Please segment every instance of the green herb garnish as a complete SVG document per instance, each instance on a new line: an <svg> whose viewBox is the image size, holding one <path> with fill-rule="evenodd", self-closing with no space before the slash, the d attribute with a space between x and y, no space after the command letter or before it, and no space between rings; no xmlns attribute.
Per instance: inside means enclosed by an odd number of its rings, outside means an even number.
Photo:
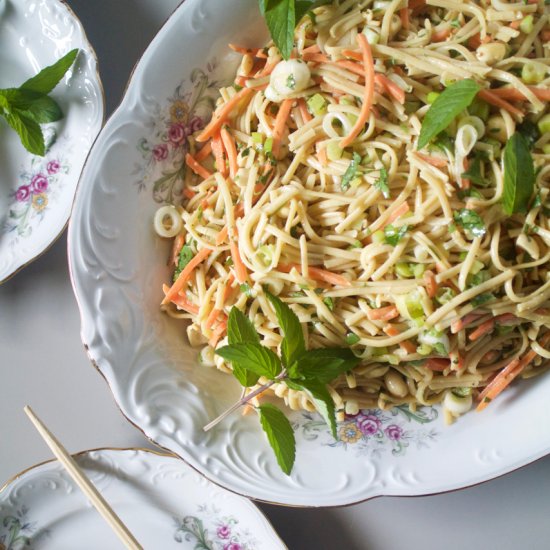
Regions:
<svg viewBox="0 0 550 550"><path fill-rule="evenodd" d="M302 328L298 318L288 305L272 294L266 292L267 297L273 307L283 335L281 346L281 357L260 343L260 338L251 321L236 306L231 309L228 321L228 338L229 344L217 349L216 353L231 363L233 368L233 373L242 386L248 387L256 385L260 376L270 380L250 393L205 428L209 429L231 412L240 406L248 403L254 397L275 383L285 383L289 388L307 392L319 412L331 429L333 436L337 437L336 426L335 405L326 385L345 372L349 371L358 364L359 360L349 348L320 348L306 351ZM262 427L273 450L281 468L286 474L290 474L295 460L295 440L292 426L281 410L269 404L256 407Z"/></svg>
<svg viewBox="0 0 550 550"><path fill-rule="evenodd" d="M194 256L194 252L188 244L185 244L182 248L179 254L177 266L173 276L174 282L178 277L183 269L184 269Z"/></svg>
<svg viewBox="0 0 550 550"><path fill-rule="evenodd" d="M484 293L474 297L471 301L471 303L474 307L478 307L486 303L495 299L495 298L494 294L490 293Z"/></svg>
<svg viewBox="0 0 550 550"><path fill-rule="evenodd" d="M396 246L406 233L408 229L408 226L404 225L398 228L390 224L384 228L384 239L387 244L394 246Z"/></svg>
<svg viewBox="0 0 550 550"><path fill-rule="evenodd" d="M449 86L437 97L424 117L418 143L418 149L425 147L431 140L448 127L455 117L470 105L481 88L473 79L465 79L457 82Z"/></svg>
<svg viewBox="0 0 550 550"><path fill-rule="evenodd" d="M515 133L508 141L504 150L504 189L502 201L505 213L509 215L526 212L530 201L534 191L535 177L534 163L529 148L527 140L519 133Z"/></svg>
<svg viewBox="0 0 550 550"><path fill-rule="evenodd" d="M482 237L486 232L486 228L482 219L476 211L464 208L454 212L453 216L456 224L462 227L474 237Z"/></svg>
<svg viewBox="0 0 550 550"><path fill-rule="evenodd" d="M486 180L482 177L481 172L481 162L480 157L476 155L466 172L462 173L461 178L467 179L476 184L484 187L487 186Z"/></svg>
<svg viewBox="0 0 550 550"><path fill-rule="evenodd" d="M386 168L380 168L380 175L378 179L374 184L375 187L380 190L382 194L386 199L390 198L390 192L388 184L388 174Z"/></svg>
<svg viewBox="0 0 550 550"><path fill-rule="evenodd" d="M44 137L40 125L57 121L63 118L63 113L57 102L47 95L54 89L73 63L78 53L79 49L74 49L54 64L45 68L36 75L25 82L18 88L0 89L0 112L12 129L16 131L20 138L22 144L30 153L41 156L45 155L46 149Z"/></svg>
<svg viewBox="0 0 550 550"><path fill-rule="evenodd" d="M358 153L354 152L352 159L343 176L341 182L341 190L346 191L350 186L351 181L356 177L358 167L361 161L361 157Z"/></svg>

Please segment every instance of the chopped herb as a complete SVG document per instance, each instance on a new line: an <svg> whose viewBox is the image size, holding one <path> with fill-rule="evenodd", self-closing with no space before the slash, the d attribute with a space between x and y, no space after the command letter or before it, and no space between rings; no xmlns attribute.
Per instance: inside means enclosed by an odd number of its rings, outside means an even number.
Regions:
<svg viewBox="0 0 550 550"><path fill-rule="evenodd" d="M390 196L390 192L388 184L388 174L386 168L380 168L380 175L378 179L374 184L375 188L379 189L384 197L384 198L388 199Z"/></svg>
<svg viewBox="0 0 550 550"><path fill-rule="evenodd" d="M482 177L480 167L481 169L481 162L480 158L476 155L470 165L466 172L462 173L461 177L481 186L486 187L488 184L486 180Z"/></svg>
<svg viewBox="0 0 550 550"><path fill-rule="evenodd" d="M358 240L357 240L353 242L355 243L350 244L348 248L348 249L353 250L353 249L362 248L363 246L363 244Z"/></svg>
<svg viewBox="0 0 550 550"><path fill-rule="evenodd" d="M351 181L356 177L357 173L357 168L361 161L361 157L358 153L354 152L352 159L342 178L341 183L341 190L346 191L350 186Z"/></svg>
<svg viewBox="0 0 550 550"><path fill-rule="evenodd" d="M240 289L242 293L243 293L248 297L252 297L252 290L250 286L246 283L244 283L240 285Z"/></svg>
<svg viewBox="0 0 550 550"><path fill-rule="evenodd" d="M225 265L229 266L233 266L234 264L233 260L231 256L228 256L225 261Z"/></svg>
<svg viewBox="0 0 550 550"><path fill-rule="evenodd" d="M391 246L396 246L406 233L408 229L408 226L404 225L398 228L390 224L384 228L384 237L386 244L393 245Z"/></svg>
<svg viewBox="0 0 550 550"><path fill-rule="evenodd" d="M459 20L457 19L453 19L450 23L451 27L455 28L457 29L461 27L461 24Z"/></svg>
<svg viewBox="0 0 550 550"><path fill-rule="evenodd" d="M241 152L241 156L244 157L248 156L250 152L250 147L245 147Z"/></svg>
<svg viewBox="0 0 550 550"><path fill-rule="evenodd" d="M483 237L486 232L486 228L482 219L476 211L464 208L457 211L455 211L453 215L455 223L463 228L474 237Z"/></svg>
<svg viewBox="0 0 550 550"><path fill-rule="evenodd" d="M325 297L323 300L323 302L327 307L330 311L334 311L334 308L335 306L333 298L329 297Z"/></svg>
<svg viewBox="0 0 550 550"><path fill-rule="evenodd" d="M346 335L346 343L351 346L359 342L360 341L360 337L356 334L352 332L351 332Z"/></svg>
<svg viewBox="0 0 550 550"><path fill-rule="evenodd" d="M178 278L182 270L184 269L194 256L194 252L188 244L185 244L182 248L179 254L178 263L175 271L173 277L174 282Z"/></svg>
<svg viewBox="0 0 550 550"><path fill-rule="evenodd" d="M475 297L471 300L471 304L475 307L478 307L486 303L495 299L495 298L494 294L490 293L484 293Z"/></svg>
<svg viewBox="0 0 550 550"><path fill-rule="evenodd" d="M296 86L296 82L295 77L293 73L289 73L289 74L286 80L286 84L287 88L294 90Z"/></svg>

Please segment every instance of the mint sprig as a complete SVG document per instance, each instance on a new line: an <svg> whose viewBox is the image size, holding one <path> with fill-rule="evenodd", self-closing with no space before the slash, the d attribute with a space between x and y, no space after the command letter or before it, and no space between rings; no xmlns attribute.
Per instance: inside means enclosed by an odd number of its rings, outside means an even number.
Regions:
<svg viewBox="0 0 550 550"><path fill-rule="evenodd" d="M294 45L294 31L297 24L306 13L321 5L331 3L332 0L258 0L260 11L264 17L272 38L284 59L289 59Z"/></svg>
<svg viewBox="0 0 550 550"><path fill-rule="evenodd" d="M307 350L300 321L288 305L278 298L266 291L266 296L271 304L277 317L283 337L281 343L281 357L260 343L260 338L251 321L241 311L234 307L230 311L228 322L228 344L216 350L216 353L231 363L234 376L245 387L255 386L260 377L269 380L241 399L216 419L203 428L209 429L242 405L249 404L252 399L277 382L286 384L290 389L306 392L310 399L329 427L333 436L337 438L335 404L326 385L343 373L349 371L358 364L359 360L349 348L326 348ZM295 460L295 437L290 423L281 410L269 403L256 407L260 418L260 422L281 468L286 474L290 474Z"/></svg>
<svg viewBox="0 0 550 550"><path fill-rule="evenodd" d="M30 153L41 156L45 155L45 141L40 125L58 121L63 117L62 110L56 102L47 95L53 90L73 63L79 51L78 49L74 49L52 65L45 68L36 75L26 81L18 88L0 89L0 113L13 130L19 135L22 144Z"/></svg>
<svg viewBox="0 0 550 550"><path fill-rule="evenodd" d="M526 212L533 193L536 178L534 165L528 142L524 136L520 133L514 133L507 142L504 151L504 188L502 200L504 212L509 215Z"/></svg>

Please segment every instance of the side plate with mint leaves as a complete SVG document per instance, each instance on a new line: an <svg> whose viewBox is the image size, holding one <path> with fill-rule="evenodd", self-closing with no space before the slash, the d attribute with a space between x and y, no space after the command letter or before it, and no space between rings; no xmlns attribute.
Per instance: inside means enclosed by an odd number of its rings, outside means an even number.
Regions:
<svg viewBox="0 0 550 550"><path fill-rule="evenodd" d="M104 111L104 98L97 67L97 59L81 24L67 5L58 0L7 0L0 4L0 283L5 281L47 249L63 231L69 217L79 176L90 148L103 123Z"/></svg>

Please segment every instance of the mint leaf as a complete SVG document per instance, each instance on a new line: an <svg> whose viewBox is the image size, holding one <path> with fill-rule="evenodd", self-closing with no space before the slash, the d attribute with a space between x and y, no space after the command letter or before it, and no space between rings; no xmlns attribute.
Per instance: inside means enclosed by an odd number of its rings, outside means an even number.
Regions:
<svg viewBox="0 0 550 550"><path fill-rule="evenodd" d="M291 425L289 421L281 410L270 404L265 404L257 407L260 418L261 425L274 452L278 463L285 474L289 475L295 462L296 445L294 433Z"/></svg>
<svg viewBox="0 0 550 550"><path fill-rule="evenodd" d="M504 188L502 201L504 210L506 214L511 215L515 213L522 213L527 211L528 205L534 191L535 175L534 165L527 140L519 133L515 133L508 141L505 147L504 154Z"/></svg>
<svg viewBox="0 0 550 550"><path fill-rule="evenodd" d="M289 370L289 376L293 379L314 379L323 383L329 383L341 374L350 370L357 365L360 361L349 348L320 348L307 351L296 361Z"/></svg>
<svg viewBox="0 0 550 550"><path fill-rule="evenodd" d="M474 237L483 237L486 232L486 228L482 219L476 211L464 208L453 213L454 222L461 226Z"/></svg>
<svg viewBox="0 0 550 550"><path fill-rule="evenodd" d="M236 307L232 307L229 315L227 328L228 340L230 345L249 342L259 344L260 342L259 336L254 326L247 316Z"/></svg>
<svg viewBox="0 0 550 550"><path fill-rule="evenodd" d="M191 260L195 255L191 247L187 244L185 244L180 251L179 255L178 264L176 269L174 273L173 280L175 281L179 276L181 272Z"/></svg>
<svg viewBox="0 0 550 550"><path fill-rule="evenodd" d="M289 59L294 45L294 30L296 25L295 0L260 0L260 9L264 17L272 38L276 46L285 60Z"/></svg>
<svg viewBox="0 0 550 550"><path fill-rule="evenodd" d="M288 305L283 302L277 297L266 291L267 297L273 306L279 323L284 336L281 346L281 352L283 364L287 368L292 365L297 358L305 352L305 342L302 329L301 324L298 318Z"/></svg>
<svg viewBox="0 0 550 550"><path fill-rule="evenodd" d="M325 384L316 380L306 380L294 383L308 394L317 410L329 427L334 438L337 439L335 408L334 402Z"/></svg>
<svg viewBox="0 0 550 550"><path fill-rule="evenodd" d="M384 198L388 199L390 196L390 192L388 184L388 174L386 168L380 168L380 174L379 179L374 183L374 187L380 190Z"/></svg>
<svg viewBox="0 0 550 550"><path fill-rule="evenodd" d="M431 140L448 127L455 117L470 105L481 88L473 79L465 79L457 82L449 86L441 93L430 107L423 120L418 143L419 150L426 146Z"/></svg>
<svg viewBox="0 0 550 550"><path fill-rule="evenodd" d="M346 191L350 186L351 181L356 177L358 167L361 162L361 158L358 153L354 152L351 160L342 178L341 183L341 190Z"/></svg>
<svg viewBox="0 0 550 550"><path fill-rule="evenodd" d="M42 96L34 101L26 108L22 108L15 106L15 110L21 114L30 118L39 124L43 124L55 122L63 118L63 113L57 102L48 96Z"/></svg>
<svg viewBox="0 0 550 550"><path fill-rule="evenodd" d="M481 172L481 163L480 159L477 155L471 163L467 171L462 173L461 177L481 186L486 187L488 184L486 180L482 177Z"/></svg>
<svg viewBox="0 0 550 550"><path fill-rule="evenodd" d="M42 132L38 123L22 114L16 113L8 113L4 115L11 128L17 132L24 147L31 153L35 155L44 156L45 152L45 144Z"/></svg>
<svg viewBox="0 0 550 550"><path fill-rule="evenodd" d="M39 73L22 84L20 88L37 92L44 94L47 94L54 89L74 62L79 51L78 49L73 49L55 63L41 70Z"/></svg>
<svg viewBox="0 0 550 550"><path fill-rule="evenodd" d="M279 357L271 350L257 343L246 342L246 343L232 344L215 350L215 353L229 361L234 365L237 364L242 368L250 371L258 376L264 376L272 381L280 373L282 369Z"/></svg>

